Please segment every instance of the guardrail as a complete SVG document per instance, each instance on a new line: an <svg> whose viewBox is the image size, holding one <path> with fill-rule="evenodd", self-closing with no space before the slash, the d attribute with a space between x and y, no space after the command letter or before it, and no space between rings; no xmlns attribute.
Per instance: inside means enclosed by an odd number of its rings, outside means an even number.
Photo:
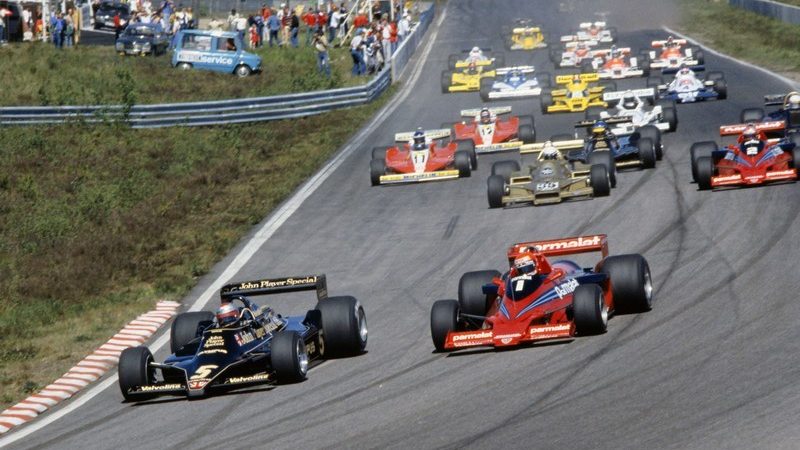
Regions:
<svg viewBox="0 0 800 450"><path fill-rule="evenodd" d="M729 0L729 5L737 7L762 15L786 22L791 24L800 25L800 7L784 4L776 1L766 0Z"/></svg>
<svg viewBox="0 0 800 450"><path fill-rule="evenodd" d="M419 22L394 53L387 68L383 70L365 85L353 87L275 96L202 102L144 105L133 105L127 111L125 105L0 107L0 126L56 124L72 121L81 121L87 123L101 123L109 121L124 120L134 128L151 128L173 126L195 126L218 125L287 119L318 114L337 109L357 106L371 102L398 78L414 51L420 43L435 14L435 5L431 5L427 10L421 13Z"/></svg>

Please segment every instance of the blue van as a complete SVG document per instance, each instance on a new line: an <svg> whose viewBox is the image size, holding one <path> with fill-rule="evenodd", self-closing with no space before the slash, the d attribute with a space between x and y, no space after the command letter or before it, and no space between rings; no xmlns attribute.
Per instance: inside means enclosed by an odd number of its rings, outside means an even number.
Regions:
<svg viewBox="0 0 800 450"><path fill-rule="evenodd" d="M243 43L238 33L212 30L181 30L176 39L177 44L172 57L172 66L184 69L194 68L235 74L240 77L246 77L252 73L261 72L262 58L255 54L244 51Z"/></svg>

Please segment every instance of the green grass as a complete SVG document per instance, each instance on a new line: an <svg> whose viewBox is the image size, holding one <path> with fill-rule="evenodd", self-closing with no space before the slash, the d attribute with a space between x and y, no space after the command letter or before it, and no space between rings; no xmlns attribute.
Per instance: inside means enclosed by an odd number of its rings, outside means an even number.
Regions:
<svg viewBox="0 0 800 450"><path fill-rule="evenodd" d="M297 120L224 127L136 130L113 124L90 126L79 124L36 129L23 127L2 129L0 142L0 277L0 409L55 379L138 314L152 308L157 299L180 299L238 240L315 171L333 154L337 147L391 96L393 88L373 104Z"/></svg>
<svg viewBox="0 0 800 450"><path fill-rule="evenodd" d="M257 51L263 58L264 72L241 80L233 75L198 70L182 71L171 67L169 55L154 57L125 57L117 55L112 47L80 46L70 49L56 50L52 46L36 42L9 45L0 49L0 78L5 86L13 86L13 89L4 89L4 95L0 96L0 106L55 105L138 104L210 100L260 96L358 85L367 82L368 78L351 76L352 60L346 48L335 48L329 53L333 77L329 78L316 72L316 52L310 48L262 48Z"/></svg>
<svg viewBox="0 0 800 450"><path fill-rule="evenodd" d="M683 16L681 31L718 50L730 55L771 69L778 72L800 72L800 26L792 25L773 19L730 6L724 1L712 1L682 0Z"/></svg>

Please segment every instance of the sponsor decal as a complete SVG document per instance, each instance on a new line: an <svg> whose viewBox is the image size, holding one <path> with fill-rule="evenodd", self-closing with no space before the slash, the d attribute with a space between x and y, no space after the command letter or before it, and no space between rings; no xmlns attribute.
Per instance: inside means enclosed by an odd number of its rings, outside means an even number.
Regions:
<svg viewBox="0 0 800 450"><path fill-rule="evenodd" d="M543 251L575 248L596 246L600 245L601 240L601 236L592 236L594 237L586 238L580 237L576 239L567 240L550 242L538 244L534 248L539 251Z"/></svg>
<svg viewBox="0 0 800 450"><path fill-rule="evenodd" d="M325 343L323 334L323 330L319 330L318 339L319 353L320 355L324 355L325 351Z"/></svg>
<svg viewBox="0 0 800 450"><path fill-rule="evenodd" d="M263 280L255 282L244 282L237 287L242 290L247 289L257 289L279 287L293 286L307 284L313 284L317 283L317 276L310 276L312 277L296 278L290 278L278 280Z"/></svg>
<svg viewBox="0 0 800 450"><path fill-rule="evenodd" d="M226 380L226 384L233 384L255 382L267 381L271 378L269 374L254 374L256 375L248 376L236 377L232 377Z"/></svg>
<svg viewBox="0 0 800 450"><path fill-rule="evenodd" d="M563 298L567 295L572 293L579 285L578 281L573 278L566 282L555 286L554 289L559 298Z"/></svg>
<svg viewBox="0 0 800 450"><path fill-rule="evenodd" d="M220 335L211 335L205 342L203 346L204 349L223 347L225 346L224 337Z"/></svg>
<svg viewBox="0 0 800 450"><path fill-rule="evenodd" d="M149 385L141 386L139 389L140 392L156 392L163 391L180 390L184 387L180 384L166 384L164 385Z"/></svg>
<svg viewBox="0 0 800 450"><path fill-rule="evenodd" d="M222 65L232 65L234 61L232 58L221 55L211 55L197 52L181 51L178 55L177 59L183 62L202 63Z"/></svg>
<svg viewBox="0 0 800 450"><path fill-rule="evenodd" d="M228 354L227 350L223 349L207 349L209 350L204 350L200 352L199 351L199 355L221 354Z"/></svg>
<svg viewBox="0 0 800 450"><path fill-rule="evenodd" d="M199 367L198 367L194 374L189 380L205 380L206 382L209 380L206 380L213 370L219 367L216 365L204 365Z"/></svg>
<svg viewBox="0 0 800 450"><path fill-rule="evenodd" d="M243 331L233 335L238 345L241 346L245 345L255 340L263 337L267 333L263 328L259 328L254 331L256 332L247 331Z"/></svg>
<svg viewBox="0 0 800 450"><path fill-rule="evenodd" d="M455 335L452 339L454 343L461 341L473 340L477 340L484 339L492 337L492 333L489 329L487 331L471 333Z"/></svg>
<svg viewBox="0 0 800 450"><path fill-rule="evenodd" d="M535 326L530 328L529 332L531 336L544 333L554 333L568 331L572 328L570 324L558 324L560 325L555 325Z"/></svg>
<svg viewBox="0 0 800 450"><path fill-rule="evenodd" d="M732 176L715 177L714 180L716 182L737 181L741 179L741 175L730 175Z"/></svg>
<svg viewBox="0 0 800 450"><path fill-rule="evenodd" d="M541 175L544 176L548 176L552 175L554 171L552 167L550 166L545 166L540 172Z"/></svg>
<svg viewBox="0 0 800 450"><path fill-rule="evenodd" d="M539 191L547 191L558 190L559 188L559 183L554 181L552 182L545 182L537 183L536 186L536 190Z"/></svg>
<svg viewBox="0 0 800 450"><path fill-rule="evenodd" d="M197 390L202 389L208 384L210 380L205 379L203 380L198 380L190 381L189 384L189 389L193 390Z"/></svg>
<svg viewBox="0 0 800 450"><path fill-rule="evenodd" d="M315 353L317 349L316 345L314 341L309 341L311 342L306 343L306 352L309 354L313 354Z"/></svg>

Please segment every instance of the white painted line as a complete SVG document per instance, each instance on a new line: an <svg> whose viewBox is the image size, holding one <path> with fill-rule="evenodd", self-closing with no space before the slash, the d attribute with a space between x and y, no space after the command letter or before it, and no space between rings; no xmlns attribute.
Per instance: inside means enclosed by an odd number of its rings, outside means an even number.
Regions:
<svg viewBox="0 0 800 450"><path fill-rule="evenodd" d="M800 88L800 83L781 75L759 66L723 53L706 46L691 38L683 34L663 25L663 29L670 34L678 36L683 39L685 39L693 44L701 47L705 50L715 55L735 62L746 67L754 69L775 78L788 85L793 89L797 89Z"/></svg>
<svg viewBox="0 0 800 450"><path fill-rule="evenodd" d="M443 10L412 74L400 93L351 139L347 145L316 174L301 187L284 203L244 246L230 264L190 307L187 311L199 311L209 302L216 292L236 274L252 257L256 252L299 207L309 197L319 188L322 184L360 145L366 135L375 130L408 97L421 74L447 12L449 2ZM113 374L74 399L62 408L32 423L25 428L0 438L0 448L24 438L41 429L82 406L117 382L119 375ZM151 344L150 349L154 353L163 347L169 340L169 333L165 331ZM136 319L130 324L138 325Z"/></svg>

